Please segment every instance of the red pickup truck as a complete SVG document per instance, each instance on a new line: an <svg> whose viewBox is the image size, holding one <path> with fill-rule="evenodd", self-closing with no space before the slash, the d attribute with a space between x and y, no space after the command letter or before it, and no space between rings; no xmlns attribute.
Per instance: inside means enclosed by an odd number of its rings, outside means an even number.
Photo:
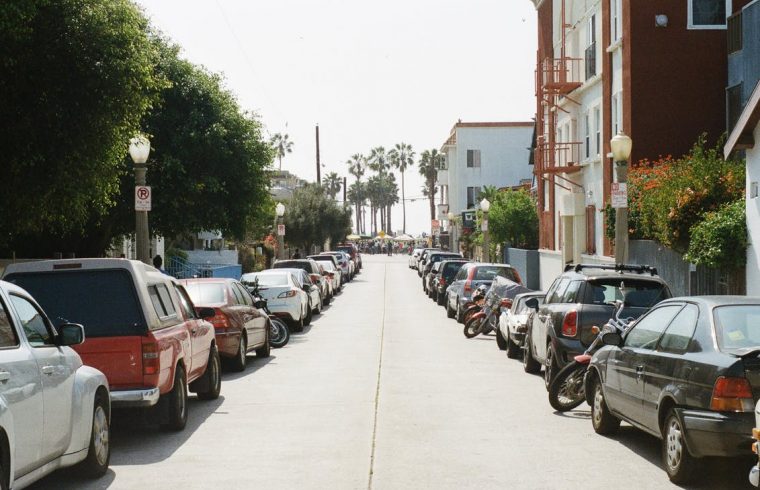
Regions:
<svg viewBox="0 0 760 490"><path fill-rule="evenodd" d="M163 427L174 430L182 430L187 422L187 389L202 399L216 399L219 395L221 386L220 363L213 326L204 319L214 315L214 309L202 308L196 309L183 287L173 278L142 262L122 259L69 259L11 264L6 268L4 279L29 291L38 301L54 324L75 323L84 325L86 340L75 348L85 363L102 371L109 381L112 407L154 407L152 414Z"/></svg>

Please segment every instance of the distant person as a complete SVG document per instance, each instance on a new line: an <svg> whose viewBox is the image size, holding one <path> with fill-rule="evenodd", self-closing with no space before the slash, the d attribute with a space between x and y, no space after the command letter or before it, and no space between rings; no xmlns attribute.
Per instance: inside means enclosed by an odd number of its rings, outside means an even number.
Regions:
<svg viewBox="0 0 760 490"><path fill-rule="evenodd" d="M294 253L292 258L295 259L300 259L301 257L301 255L299 249L296 248L295 252Z"/></svg>
<svg viewBox="0 0 760 490"><path fill-rule="evenodd" d="M163 264L163 260L161 256L157 254L152 260L154 267L157 269L161 272L168 275L168 273L164 270L162 266Z"/></svg>

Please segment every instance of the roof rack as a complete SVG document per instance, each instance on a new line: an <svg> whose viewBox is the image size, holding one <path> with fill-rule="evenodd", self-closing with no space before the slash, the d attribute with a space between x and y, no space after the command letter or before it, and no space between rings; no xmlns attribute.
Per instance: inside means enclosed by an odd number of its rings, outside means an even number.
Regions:
<svg viewBox="0 0 760 490"><path fill-rule="evenodd" d="M572 270L576 272L580 272L584 269L592 269L611 270L623 272L648 273L653 276L658 275L657 268L647 265L638 265L616 264L612 265L598 264L569 264L565 266L564 272Z"/></svg>

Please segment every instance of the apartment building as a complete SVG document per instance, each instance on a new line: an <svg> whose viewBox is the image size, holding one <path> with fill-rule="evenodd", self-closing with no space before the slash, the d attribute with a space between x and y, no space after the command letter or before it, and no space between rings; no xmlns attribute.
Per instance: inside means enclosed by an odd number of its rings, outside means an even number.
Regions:
<svg viewBox="0 0 760 490"><path fill-rule="evenodd" d="M546 287L566 263L613 261L613 244L605 238L604 208L610 200L611 185L614 180L609 140L619 132L624 132L633 139L632 162L667 155L679 156L687 152L702 133L707 133L709 141L714 142L725 131L726 47L726 18L738 7L748 2L741 0L682 0L666 2L646 0L531 0L536 6L538 18L538 45L536 79L537 100L535 162L539 207L542 286Z"/></svg>

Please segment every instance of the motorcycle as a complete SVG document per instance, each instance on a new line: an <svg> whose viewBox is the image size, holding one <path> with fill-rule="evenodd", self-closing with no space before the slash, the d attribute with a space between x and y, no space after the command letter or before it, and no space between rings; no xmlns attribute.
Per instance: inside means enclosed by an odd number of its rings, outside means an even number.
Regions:
<svg viewBox="0 0 760 490"><path fill-rule="evenodd" d="M272 348L279 348L283 347L289 342L290 336L290 332L288 327L283 320L272 314L267 305L267 301L259 292L258 280L250 284L246 284L246 286L253 297L254 303L254 307L264 311L269 318L269 343Z"/></svg>
<svg viewBox="0 0 760 490"><path fill-rule="evenodd" d="M479 310L465 319L464 335L468 338L472 338L480 334L487 334L498 328L498 319L502 308L510 308L516 295L530 290L515 282L497 275L493 281L485 296L483 304Z"/></svg>
<svg viewBox="0 0 760 490"><path fill-rule="evenodd" d="M466 303L464 312L462 316L465 326L471 317L482 309L488 289L488 286L484 285L479 285L473 293L471 300Z"/></svg>
<svg viewBox="0 0 760 490"><path fill-rule="evenodd" d="M585 401L584 379L594 352L603 346L602 337L606 332L616 332L622 334L633 320L632 318L620 318L624 303L618 300L613 303L615 307L612 318L605 323L601 330L596 326L592 327L592 332L598 334L582 355L575 356L573 361L564 366L553 378L549 386L549 402L554 409L560 412L564 412L574 409Z"/></svg>

